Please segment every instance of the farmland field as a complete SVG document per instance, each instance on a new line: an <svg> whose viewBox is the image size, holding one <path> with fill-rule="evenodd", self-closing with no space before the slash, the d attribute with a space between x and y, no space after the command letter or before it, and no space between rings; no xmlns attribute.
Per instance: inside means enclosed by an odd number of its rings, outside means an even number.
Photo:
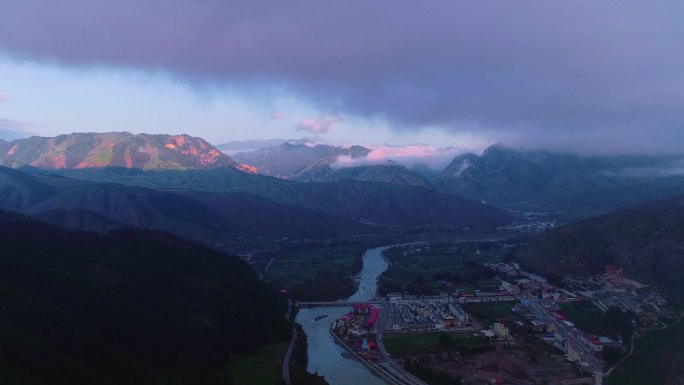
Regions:
<svg viewBox="0 0 684 385"><path fill-rule="evenodd" d="M382 241L375 242L337 243L296 248L279 252L272 257L273 261L264 276L277 287L290 289L291 298L306 300L333 300L343 298L353 293L356 288L351 276L360 270L362 265L362 256L366 249L378 246Z"/></svg>
<svg viewBox="0 0 684 385"><path fill-rule="evenodd" d="M475 321L481 323L483 327L491 325L501 319L516 316L512 309L515 304L512 300L505 302L496 302L474 303L462 304L463 309L473 317Z"/></svg>
<svg viewBox="0 0 684 385"><path fill-rule="evenodd" d="M390 269L381 276L381 293L408 291L413 294L433 294L439 291L452 292L458 289L472 291L477 289L490 290L494 287L498 287L498 282L494 285L490 278L494 275L487 269L482 267L482 263L501 261L509 250L494 242L489 242L463 241L465 242L432 244L428 246L400 248L389 250L386 254L391 261Z"/></svg>
<svg viewBox="0 0 684 385"><path fill-rule="evenodd" d="M386 348L390 355L396 358L411 356L418 356L423 354L444 352L464 347L472 346L481 344L485 341L483 337L474 336L470 333L436 333L418 333L396 334L390 334L383 336L383 341Z"/></svg>
<svg viewBox="0 0 684 385"><path fill-rule="evenodd" d="M574 302L561 304L561 312L566 315L569 321L573 322L578 329L583 331L586 333L613 338L617 338L616 331L609 326L602 310L601 310L590 301L581 301L579 302Z"/></svg>

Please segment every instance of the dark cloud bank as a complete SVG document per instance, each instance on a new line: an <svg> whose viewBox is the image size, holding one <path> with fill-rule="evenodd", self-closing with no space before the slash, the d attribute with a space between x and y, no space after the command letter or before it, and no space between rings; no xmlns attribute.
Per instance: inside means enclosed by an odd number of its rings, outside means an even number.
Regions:
<svg viewBox="0 0 684 385"><path fill-rule="evenodd" d="M12 56L81 67L91 65L165 71L196 85L226 85L248 89L285 88L333 112L388 119L397 129L413 129L430 125L441 125L453 130L485 133L514 146L560 148L583 152L645 152L684 151L684 6L675 1L452 1L269 1L229 2L221 0L130 0L108 1L76 0L5 0L0 13L0 47Z"/></svg>

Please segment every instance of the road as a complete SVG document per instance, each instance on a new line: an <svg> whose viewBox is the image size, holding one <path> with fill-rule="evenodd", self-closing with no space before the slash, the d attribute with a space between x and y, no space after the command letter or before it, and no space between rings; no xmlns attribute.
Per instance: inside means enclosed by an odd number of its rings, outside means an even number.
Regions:
<svg viewBox="0 0 684 385"><path fill-rule="evenodd" d="M630 344L630 350L627 354L608 370L603 374L605 378L606 377L610 375L614 369L627 359L627 358L631 356L634 350L634 342L635 334L637 333L632 333Z"/></svg>
<svg viewBox="0 0 684 385"><path fill-rule="evenodd" d="M282 368L282 376L286 384L287 385L291 385L289 365L291 358L292 353L296 342L297 336L297 331L294 326L292 329L292 337L289 345L285 355L283 359ZM286 319L290 320L292 313L292 301L288 299L288 308L286 314Z"/></svg>
<svg viewBox="0 0 684 385"><path fill-rule="evenodd" d="M272 257L269 261L267 265L264 269L264 273L267 273L269 269L274 261L274 257Z"/></svg>
<svg viewBox="0 0 684 385"><path fill-rule="evenodd" d="M342 307L348 307L359 304L367 304L369 301L332 301L304 302L300 302L295 303L297 307L335 307L333 306Z"/></svg>
<svg viewBox="0 0 684 385"><path fill-rule="evenodd" d="M292 337L286 353L283 361L282 368L282 376L284 380L287 385L291 385L289 365L291 357L296 341L298 336L297 331L293 326L292 331Z"/></svg>
<svg viewBox="0 0 684 385"><path fill-rule="evenodd" d="M529 308L539 320L553 323L558 331L566 338L570 341L572 341L577 348L581 349L583 356L587 359L592 372L592 373L601 372L603 371L603 363L595 356L595 352L586 347L580 340L583 336L582 332L574 328L569 327L564 323L559 321L543 307L543 305L539 303L539 300L532 295L526 295L525 297L529 302L530 306Z"/></svg>
<svg viewBox="0 0 684 385"><path fill-rule="evenodd" d="M286 320L291 320L292 304L292 300L288 299L288 308L286 314Z"/></svg>
<svg viewBox="0 0 684 385"><path fill-rule="evenodd" d="M381 318L378 324L378 328L376 336L377 347L383 358L378 364L387 363L391 372L403 380L403 383L411 385L429 385L410 373L405 369L396 363L389 355L384 346L382 337L388 321L390 317L389 312L390 304L384 304L381 313Z"/></svg>

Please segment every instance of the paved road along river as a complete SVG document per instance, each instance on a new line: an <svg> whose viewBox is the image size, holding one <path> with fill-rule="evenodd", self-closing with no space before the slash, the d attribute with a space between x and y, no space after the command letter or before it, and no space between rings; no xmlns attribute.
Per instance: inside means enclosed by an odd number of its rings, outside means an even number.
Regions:
<svg viewBox="0 0 684 385"><path fill-rule="evenodd" d="M346 385L353 384L376 385L386 385L386 383L371 373L369 369L357 361L343 356L344 349L336 344L329 331L332 322L350 311L352 307L319 307L315 308L302 308L295 319L302 327L308 338L308 372L317 373L324 376L331 385ZM357 292L346 300L350 301L367 301L376 295L378 278L388 268L388 264L382 253L388 246L366 250L363 256L363 268L359 276L359 284ZM314 319L321 315L329 315L318 321Z"/></svg>

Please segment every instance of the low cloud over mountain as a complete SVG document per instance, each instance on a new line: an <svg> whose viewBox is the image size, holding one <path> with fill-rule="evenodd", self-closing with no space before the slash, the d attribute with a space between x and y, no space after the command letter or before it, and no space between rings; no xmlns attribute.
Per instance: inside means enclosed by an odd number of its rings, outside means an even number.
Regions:
<svg viewBox="0 0 684 385"><path fill-rule="evenodd" d="M335 162L331 164L331 167L336 169L353 167L365 165L376 165L381 164L396 163L408 166L414 166L420 164L424 164L435 170L441 170L457 155L466 152L462 149L458 149L453 147L441 148L429 145L418 145L393 146L389 145L372 146L370 152L364 157L353 157L346 155L342 155L338 156Z"/></svg>

